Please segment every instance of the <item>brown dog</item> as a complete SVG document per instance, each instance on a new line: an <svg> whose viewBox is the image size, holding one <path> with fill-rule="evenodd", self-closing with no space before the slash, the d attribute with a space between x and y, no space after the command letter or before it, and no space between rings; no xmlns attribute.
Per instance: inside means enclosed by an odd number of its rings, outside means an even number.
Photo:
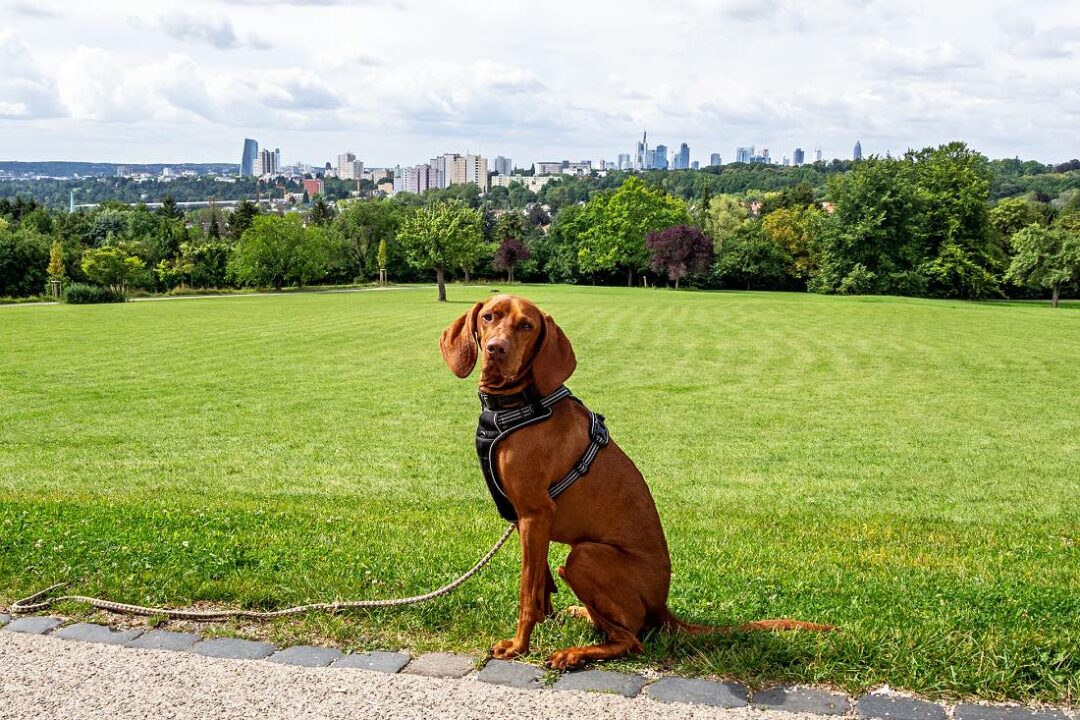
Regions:
<svg viewBox="0 0 1080 720"><path fill-rule="evenodd" d="M590 444L590 413L581 403L564 400L554 404L549 419L517 429L497 449L491 460L501 479L501 488L516 514L522 552L519 616L515 638L495 644L494 657L507 659L528 653L533 627L552 614L551 593L556 589L547 560L550 541L568 544L572 549L560 574L587 609L589 617L607 638L602 644L558 650L549 660L551 667L565 670L592 660L614 658L641 651L640 634L656 626L700 632L726 632L757 629L830 629L824 626L790 620L759 621L731 629L688 625L674 617L667 608L671 568L665 535L648 486L634 464L613 441L597 454L589 471L554 502L547 492L577 463ZM533 387L543 397L557 391L576 369L576 358L569 341L553 319L528 300L501 294L475 306L443 331L440 344L444 359L457 377L466 378L475 366L479 349L483 355L480 392L490 396L513 397Z"/></svg>

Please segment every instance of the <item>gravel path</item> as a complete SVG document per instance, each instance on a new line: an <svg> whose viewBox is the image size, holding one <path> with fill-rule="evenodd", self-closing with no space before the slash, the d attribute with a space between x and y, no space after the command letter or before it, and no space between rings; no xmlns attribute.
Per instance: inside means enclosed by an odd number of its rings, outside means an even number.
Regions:
<svg viewBox="0 0 1080 720"><path fill-rule="evenodd" d="M482 683L473 676L454 680L343 669L309 669L256 661L241 661L203 657L181 652L163 652L8 633L0 635L0 717L5 719L154 718L180 719L217 717L301 720L305 718L453 718L588 718L770 720L818 720L816 716L775 713L746 708L731 710L657 702L646 697L630 698L548 690L518 690Z"/></svg>

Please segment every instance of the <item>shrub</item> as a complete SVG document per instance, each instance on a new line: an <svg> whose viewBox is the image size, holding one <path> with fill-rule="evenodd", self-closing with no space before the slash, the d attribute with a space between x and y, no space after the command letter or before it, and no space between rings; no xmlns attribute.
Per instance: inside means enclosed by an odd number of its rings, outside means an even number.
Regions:
<svg viewBox="0 0 1080 720"><path fill-rule="evenodd" d="M877 275L858 262L841 282L837 289L837 293L845 295L868 295L877 292Z"/></svg>
<svg viewBox="0 0 1080 720"><path fill-rule="evenodd" d="M84 304L107 303L124 302L125 298L121 295L105 287L78 283L74 283L67 286L63 292L63 302L69 304Z"/></svg>

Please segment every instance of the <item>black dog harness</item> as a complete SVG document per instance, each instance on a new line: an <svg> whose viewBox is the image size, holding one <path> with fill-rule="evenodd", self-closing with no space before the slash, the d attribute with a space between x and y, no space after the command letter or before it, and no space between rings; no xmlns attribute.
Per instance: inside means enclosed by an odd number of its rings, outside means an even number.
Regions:
<svg viewBox="0 0 1080 720"><path fill-rule="evenodd" d="M584 405L564 385L547 397L541 397L535 387L531 385L522 392L506 396L479 394L482 406L476 437L476 448L482 471L489 490L501 516L511 522L516 522L517 516L515 509L503 490L495 469L494 454L500 442L520 428L543 421L551 417L554 404L569 398ZM553 500L567 490L571 485L588 472L599 451L609 443L609 434L603 416L589 411L589 444L583 455L562 479L553 484L547 492ZM520 405L509 409L504 409L508 405Z"/></svg>

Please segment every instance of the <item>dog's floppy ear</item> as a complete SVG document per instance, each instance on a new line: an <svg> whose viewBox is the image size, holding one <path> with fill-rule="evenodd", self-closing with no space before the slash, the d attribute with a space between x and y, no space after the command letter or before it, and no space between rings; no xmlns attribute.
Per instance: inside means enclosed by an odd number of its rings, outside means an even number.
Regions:
<svg viewBox="0 0 1080 720"><path fill-rule="evenodd" d="M445 361L453 373L460 378L467 378L474 368L477 358L477 340L476 335L477 317L483 303L477 302L472 309L457 319L443 331L440 341L440 348Z"/></svg>
<svg viewBox="0 0 1080 720"><path fill-rule="evenodd" d="M576 367L576 358L571 344L561 329L549 314L544 314L543 336L540 341L540 345L532 365L533 378L541 395L547 395L558 389L572 374Z"/></svg>

